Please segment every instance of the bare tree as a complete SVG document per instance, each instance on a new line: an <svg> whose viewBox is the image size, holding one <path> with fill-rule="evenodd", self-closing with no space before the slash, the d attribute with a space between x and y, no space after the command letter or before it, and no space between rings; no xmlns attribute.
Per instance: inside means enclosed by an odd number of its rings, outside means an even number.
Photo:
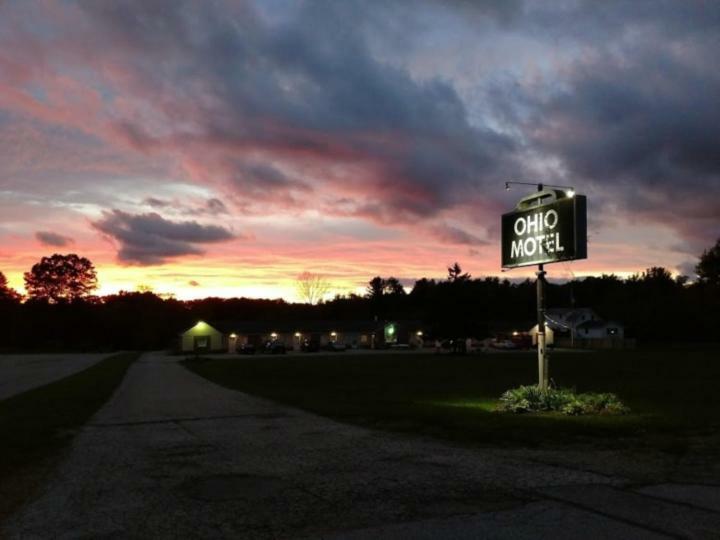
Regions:
<svg viewBox="0 0 720 540"><path fill-rule="evenodd" d="M312 305L317 304L330 289L330 284L326 278L319 274L315 274L306 271L297 276L296 289L300 299Z"/></svg>

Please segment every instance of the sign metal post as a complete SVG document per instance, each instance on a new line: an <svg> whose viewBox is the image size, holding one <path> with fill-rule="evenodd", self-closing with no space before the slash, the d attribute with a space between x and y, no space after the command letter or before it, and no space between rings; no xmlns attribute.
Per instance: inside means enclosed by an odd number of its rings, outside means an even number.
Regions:
<svg viewBox="0 0 720 540"><path fill-rule="evenodd" d="M546 351L545 316L545 305L544 282L545 277L544 264L540 263L538 267L536 283L537 291L537 323L538 327L537 336L538 368L538 385L541 391L546 391L549 383L548 362ZM539 193L543 190L543 185L538 183L537 189Z"/></svg>
<svg viewBox="0 0 720 540"><path fill-rule="evenodd" d="M548 365L548 356L546 352L545 313L545 306L544 283L545 277L544 264L538 265L537 280L537 326L538 324L537 339L539 387L542 391L547 390L549 380Z"/></svg>

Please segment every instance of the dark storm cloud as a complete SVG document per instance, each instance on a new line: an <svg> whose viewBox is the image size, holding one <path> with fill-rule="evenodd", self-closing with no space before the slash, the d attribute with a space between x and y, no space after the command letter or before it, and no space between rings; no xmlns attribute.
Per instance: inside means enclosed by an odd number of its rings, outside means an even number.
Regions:
<svg viewBox="0 0 720 540"><path fill-rule="evenodd" d="M119 248L117 255L119 260L126 263L143 265L162 264L171 258L186 255L198 255L205 252L197 245L226 241L236 237L228 230L215 225L202 225L194 221L175 222L165 219L156 213L140 214L131 214L117 210L105 213L102 219L92 224L99 231L118 242Z"/></svg>
<svg viewBox="0 0 720 540"><path fill-rule="evenodd" d="M514 140L484 125L469 125L466 108L453 87L443 80L416 81L404 70L378 60L370 52L360 22L368 17L362 3L309 2L301 5L292 19L271 25L251 9L242 7L241 13L219 10L216 4L171 3L159 10L145 2L126 2L122 4L83 3L112 45L112 55L128 69L139 93L155 96L172 86L173 97L162 100L156 113L165 120L157 129L144 122L123 119L116 131L134 146L150 149L164 146L184 149L196 172L206 169L204 177L227 183L241 192L247 184L254 191L277 193L277 201L305 184L270 165L258 163L257 153L267 153L289 164L314 164L317 169L343 162L371 169L372 173L353 181L366 183L368 198L377 184L383 184L383 199L372 203L409 218L437 213L467 198L467 189L499 180L510 171L517 171ZM331 189L342 194L348 182L325 178ZM404 196L407 190L423 193L421 199ZM218 170L221 161L231 160L237 165ZM196 157L207 148L205 159ZM174 120L182 115L183 125ZM194 87L189 81L203 81Z"/></svg>
<svg viewBox="0 0 720 540"><path fill-rule="evenodd" d="M517 32L557 43L553 50L577 51L571 59L541 78L500 77L487 85L485 94L494 118L521 136L527 150L547 161L559 164L543 175L548 182L575 185L591 194L593 209L617 208L622 218L643 224L663 225L676 232L683 241L673 249L693 254L710 244L720 228L717 203L720 199L720 152L716 151L720 134L720 74L714 67L720 40L720 4L697 2L632 1L544 3L526 1L521 14L514 13L510 26ZM590 219L604 219L598 211Z"/></svg>
<svg viewBox="0 0 720 540"><path fill-rule="evenodd" d="M243 193L249 193L255 196L265 196L294 190L299 191L308 191L312 189L303 182L290 178L278 168L266 163L230 159L226 164L228 177L231 178L233 184Z"/></svg>
<svg viewBox="0 0 720 540"><path fill-rule="evenodd" d="M18 92L0 93L0 105L38 115L38 122L61 123L92 136L59 146L40 152L57 158L36 174L46 191L60 185L48 171L61 170L68 184L86 185L115 168L117 178L182 178L211 188L218 203L166 204L159 198L145 200L153 208L185 216L223 214L225 202L234 211L271 214L290 209L324 210L391 224L416 225L423 232L446 221L475 225L492 239L500 204L511 200L498 189L508 179L571 183L591 195L592 209L616 208L615 216L637 218L638 224L662 224L679 234L688 253L710 244L717 234L720 191L720 155L715 148L720 137L720 72L715 68L720 37L720 3L655 0L477 1L362 2L292 1L282 11L262 3L136 1L66 3L36 24L32 8L17 2L8 11L15 16L0 37L0 66ZM38 144L16 144L29 154L23 158L13 145L0 141L22 174L1 174L23 187L37 155ZM106 155L88 152L102 141L122 156L114 168ZM149 174L133 163L167 160L157 173ZM192 244L165 248L178 251L198 249ZM346 205L326 205L331 200L348 200Z"/></svg>
<svg viewBox="0 0 720 540"><path fill-rule="evenodd" d="M69 245L73 243L73 239L69 237L56 233L48 231L37 231L35 234L36 239L42 244L46 246L59 247L63 247Z"/></svg>
<svg viewBox="0 0 720 540"><path fill-rule="evenodd" d="M625 208L636 217L665 224L676 230L690 243L691 252L716 236L718 224L718 202L720 198L720 154L716 145L720 138L720 77L714 73L708 73L704 66L710 65L715 54L709 50L690 48L680 59L665 47L630 51L621 61L611 55L604 55L575 65L567 82L567 90L547 100L534 103L536 111L527 131L535 148L561 159L573 181L593 184L598 188L600 200Z"/></svg>

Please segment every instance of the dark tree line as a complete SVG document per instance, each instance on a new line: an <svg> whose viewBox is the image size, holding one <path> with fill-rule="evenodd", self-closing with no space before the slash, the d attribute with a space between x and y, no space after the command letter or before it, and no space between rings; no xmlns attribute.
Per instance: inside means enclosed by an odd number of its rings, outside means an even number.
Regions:
<svg viewBox="0 0 720 540"><path fill-rule="evenodd" d="M370 280L364 296L350 295L314 305L289 303L282 300L229 299L215 298L187 301L159 297L151 292L124 292L99 298L90 295L96 283L94 269L88 260L75 256L56 255L44 259L25 275L29 297L24 300L8 286L5 276L0 273L0 323L5 331L0 350L99 350L164 348L173 344L179 333L199 320L251 320L272 321L409 319L421 321L430 335L440 337L474 336L480 338L511 328L530 328L535 318L535 282L530 280L515 282L495 277L473 278L456 263L450 267L445 280L419 279L408 292L398 279L377 277ZM584 278L565 283L549 283L547 289L547 307L591 307L602 317L624 323L628 335L645 342L682 341L717 341L720 324L720 243L702 253L696 269L699 279L692 284L681 276L674 279L664 267L654 267L624 280L614 275ZM42 275L47 283L36 282Z"/></svg>

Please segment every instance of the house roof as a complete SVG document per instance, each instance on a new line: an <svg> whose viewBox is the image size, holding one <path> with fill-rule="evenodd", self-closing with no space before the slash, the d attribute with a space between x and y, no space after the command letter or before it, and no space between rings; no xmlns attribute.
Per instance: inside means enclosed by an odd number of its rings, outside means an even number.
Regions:
<svg viewBox="0 0 720 540"><path fill-rule="evenodd" d="M341 332L376 332L382 323L371 321L336 321L321 320L313 321L230 321L226 320L209 323L214 327L224 333L253 334L268 334L272 332L283 334L298 332L307 333L321 333L334 331Z"/></svg>
<svg viewBox="0 0 720 540"><path fill-rule="evenodd" d="M563 319L569 322L574 322L578 320L581 320L585 317L589 317L592 319L601 319L592 308L554 308L546 310L546 315Z"/></svg>

